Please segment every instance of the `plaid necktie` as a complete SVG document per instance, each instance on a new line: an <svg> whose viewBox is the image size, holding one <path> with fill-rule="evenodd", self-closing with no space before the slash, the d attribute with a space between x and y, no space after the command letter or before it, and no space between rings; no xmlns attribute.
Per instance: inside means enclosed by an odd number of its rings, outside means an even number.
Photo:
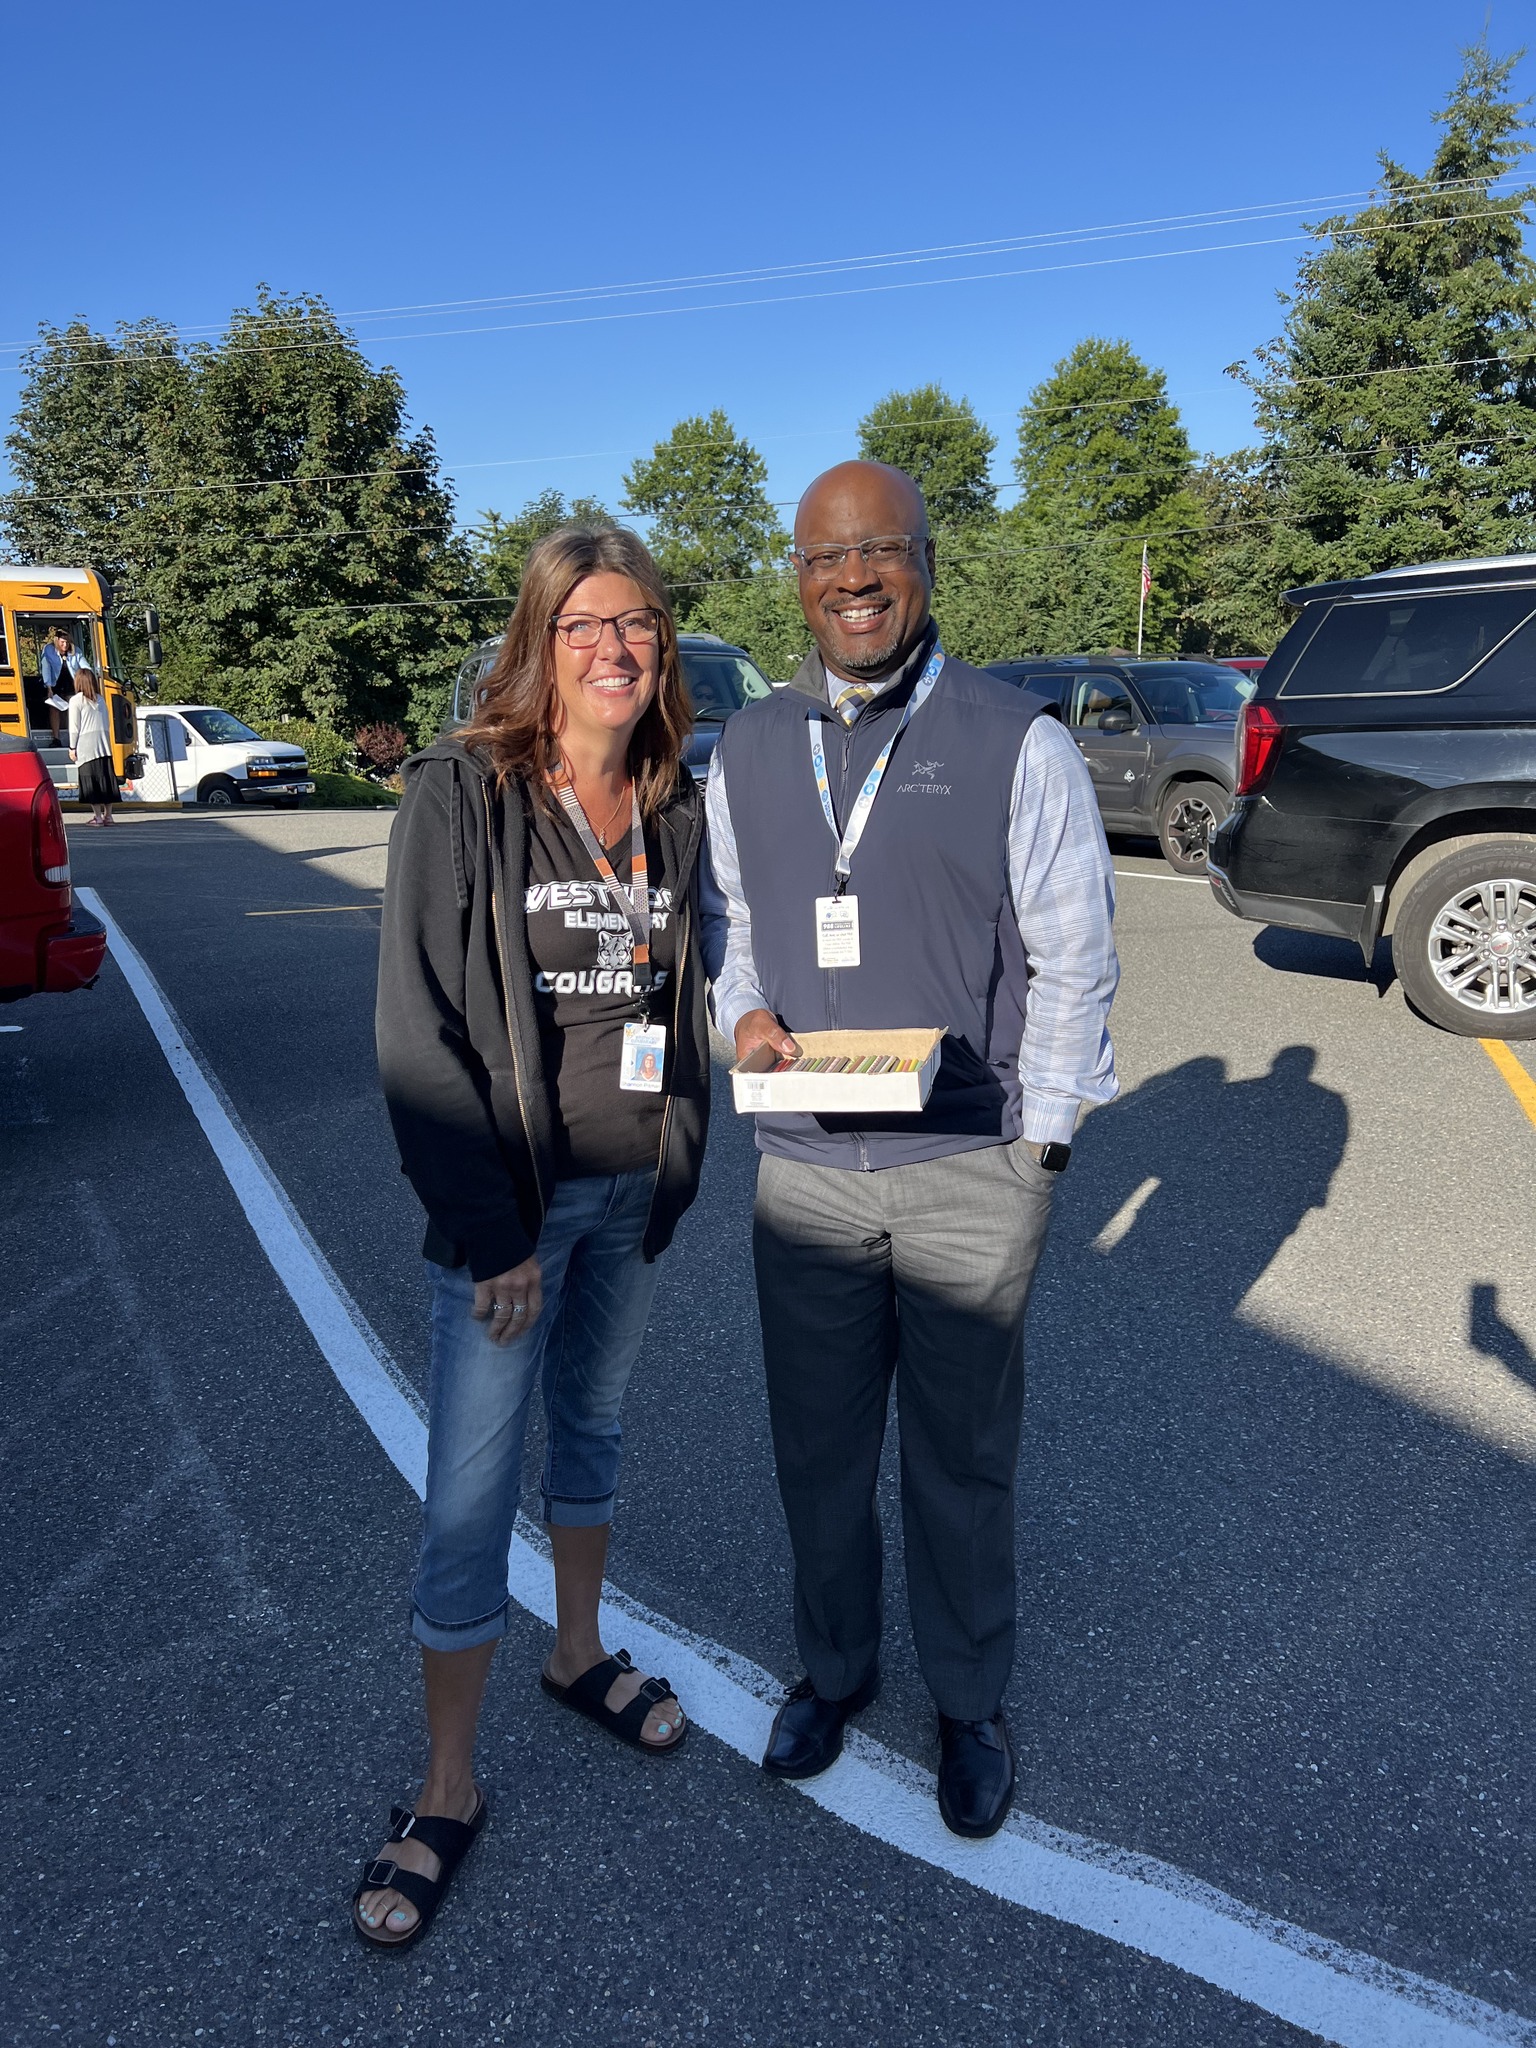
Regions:
<svg viewBox="0 0 1536 2048"><path fill-rule="evenodd" d="M846 727L851 727L863 706L879 693L881 685L876 682L843 685L836 696L833 705L834 713Z"/></svg>

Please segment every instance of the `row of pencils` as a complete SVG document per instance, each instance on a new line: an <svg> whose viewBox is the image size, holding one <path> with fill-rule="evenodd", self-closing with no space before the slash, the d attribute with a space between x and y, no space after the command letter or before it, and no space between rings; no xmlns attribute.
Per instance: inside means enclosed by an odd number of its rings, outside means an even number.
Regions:
<svg viewBox="0 0 1536 2048"><path fill-rule="evenodd" d="M922 1062L914 1059L901 1059L890 1056L870 1055L858 1059L833 1056L781 1058L770 1071L774 1073L862 1074L906 1073L918 1071Z"/></svg>

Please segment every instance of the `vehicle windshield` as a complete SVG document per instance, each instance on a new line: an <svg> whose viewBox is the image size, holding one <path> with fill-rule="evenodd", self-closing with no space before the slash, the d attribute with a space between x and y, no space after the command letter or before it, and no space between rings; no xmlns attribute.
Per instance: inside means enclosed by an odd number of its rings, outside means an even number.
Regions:
<svg viewBox="0 0 1536 2048"><path fill-rule="evenodd" d="M1131 673L1155 720L1164 724L1205 725L1234 725L1242 705L1255 694L1257 679L1217 664L1184 662L1137 665Z"/></svg>
<svg viewBox="0 0 1536 2048"><path fill-rule="evenodd" d="M259 736L248 726L223 709L212 708L186 711L181 715L201 740L210 745L235 744L258 740Z"/></svg>
<svg viewBox="0 0 1536 2048"><path fill-rule="evenodd" d="M771 695L771 684L745 655L723 651L715 653L685 647L681 652L684 674L698 718L708 721L722 720L751 701Z"/></svg>

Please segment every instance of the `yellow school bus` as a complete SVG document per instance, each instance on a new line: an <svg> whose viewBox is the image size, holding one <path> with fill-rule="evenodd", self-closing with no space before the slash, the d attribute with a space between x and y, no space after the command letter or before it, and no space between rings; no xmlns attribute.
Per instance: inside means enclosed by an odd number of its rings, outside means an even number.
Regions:
<svg viewBox="0 0 1536 2048"><path fill-rule="evenodd" d="M0 736L30 737L41 752L62 797L74 794L77 779L67 751L67 716L49 710L47 677L54 665L44 663L43 648L62 629L71 644L64 657L67 666L84 663L96 672L105 701L113 764L120 779L129 773L129 757L137 747L135 709L112 627L110 585L93 569L0 564ZM53 742L56 717L60 744Z"/></svg>

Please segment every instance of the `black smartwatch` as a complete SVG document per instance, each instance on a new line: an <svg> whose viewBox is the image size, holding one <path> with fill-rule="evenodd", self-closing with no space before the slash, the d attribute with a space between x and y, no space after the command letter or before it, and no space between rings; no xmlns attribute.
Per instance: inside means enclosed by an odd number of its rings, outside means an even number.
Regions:
<svg viewBox="0 0 1536 2048"><path fill-rule="evenodd" d="M1049 1142L1042 1146L1040 1154L1040 1164L1048 1171L1060 1173L1067 1167L1071 1154L1071 1145L1057 1142Z"/></svg>

